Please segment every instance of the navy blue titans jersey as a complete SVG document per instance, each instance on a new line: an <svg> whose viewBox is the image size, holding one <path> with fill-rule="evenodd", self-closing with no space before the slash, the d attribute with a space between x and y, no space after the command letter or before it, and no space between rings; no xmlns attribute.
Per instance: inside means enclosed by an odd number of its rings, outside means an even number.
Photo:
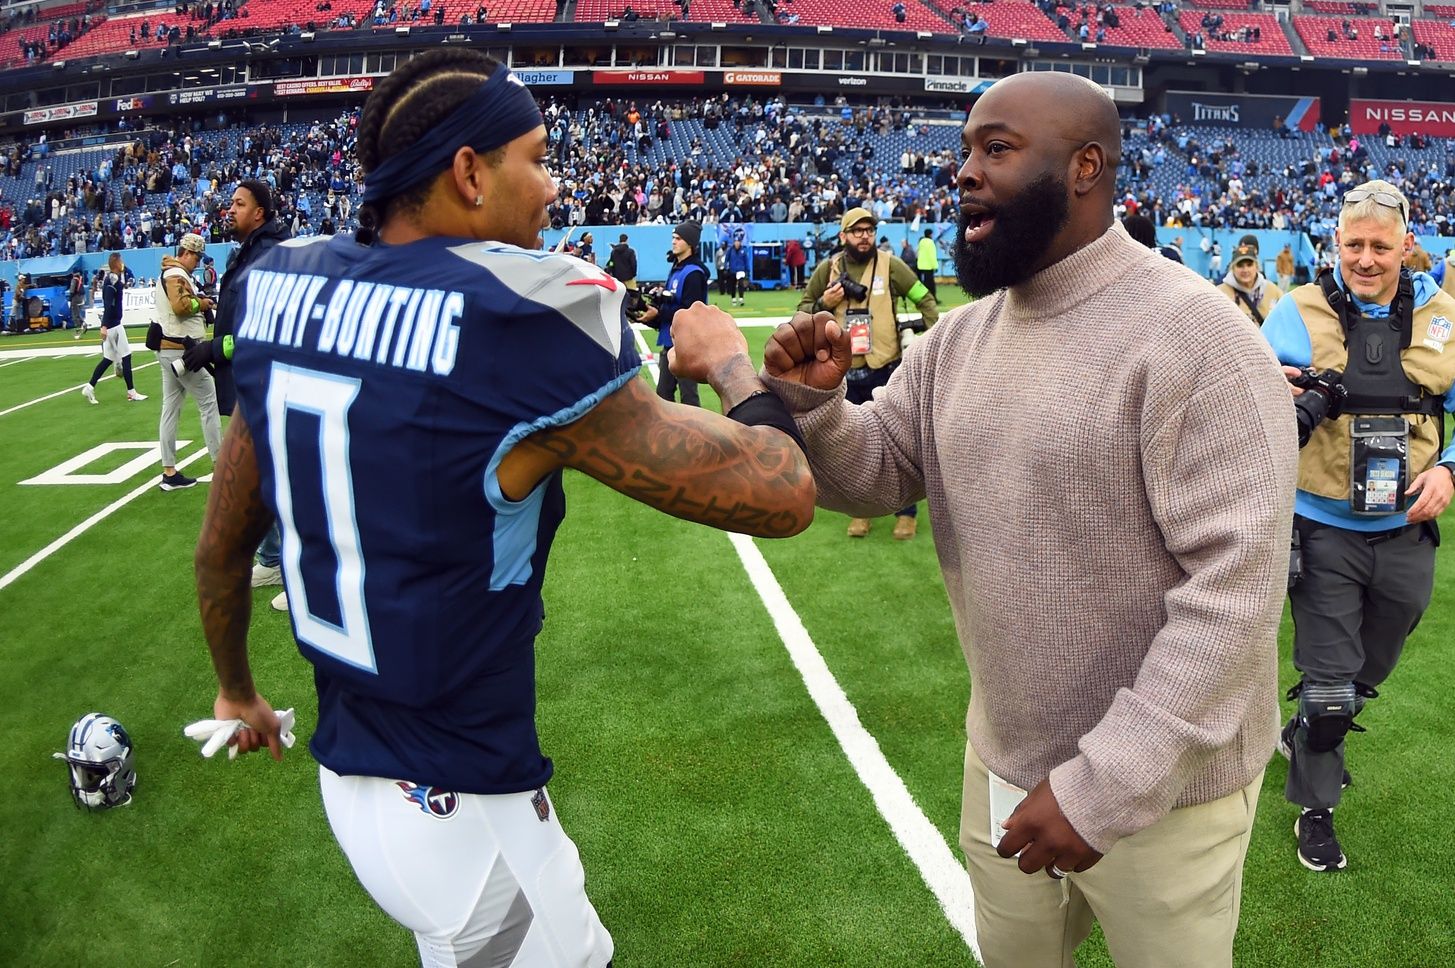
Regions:
<svg viewBox="0 0 1455 968"><path fill-rule="evenodd" d="M264 496L281 524L283 570L299 650L314 664L320 717L310 748L321 764L342 775L373 775L481 794L519 792L544 785L552 770L535 735L534 640L543 620L541 587L550 547L566 506L559 472L517 503L502 496L495 471L514 444L537 430L574 421L638 374L640 363L623 310L624 288L603 271L572 257L455 238L430 238L402 246L363 246L343 235L282 242L248 272L234 358L238 395L254 437Z"/></svg>

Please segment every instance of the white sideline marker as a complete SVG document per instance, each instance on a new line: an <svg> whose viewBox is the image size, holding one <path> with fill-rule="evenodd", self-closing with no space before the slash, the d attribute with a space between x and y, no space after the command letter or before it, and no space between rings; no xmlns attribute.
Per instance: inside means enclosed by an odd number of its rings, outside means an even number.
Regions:
<svg viewBox="0 0 1455 968"><path fill-rule="evenodd" d="M16 405L0 412L1 417L51 399L78 391L87 384L83 383ZM133 372L157 365L155 361L133 367Z"/></svg>
<svg viewBox="0 0 1455 968"><path fill-rule="evenodd" d="M810 694L864 786L869 790L877 809L934 894L951 926L961 935L977 961L981 961L974 916L974 897L968 874L939 831L921 811L903 781L888 762L874 737L862 724L852 704L832 674L752 538L731 532L728 536Z"/></svg>
<svg viewBox="0 0 1455 968"><path fill-rule="evenodd" d="M864 727L852 705L826 663L753 540L747 536L729 532L728 537L810 695L895 838L918 869L952 927L959 933L977 962L982 962L975 923L975 900L968 872L939 832L915 802L906 785L887 760L873 735ZM655 378L663 359L660 353L648 366ZM645 348L641 330L633 328L638 346Z"/></svg>
<svg viewBox="0 0 1455 968"><path fill-rule="evenodd" d="M159 474L83 521L20 564L0 578L0 590L4 589L60 549L93 526L142 495L158 487ZM178 472L208 453L205 447L179 462L176 466Z"/></svg>

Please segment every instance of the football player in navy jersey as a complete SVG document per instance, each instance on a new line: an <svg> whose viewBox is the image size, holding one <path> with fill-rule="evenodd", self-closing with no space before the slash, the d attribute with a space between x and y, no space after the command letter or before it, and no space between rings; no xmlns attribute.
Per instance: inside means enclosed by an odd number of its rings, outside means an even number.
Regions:
<svg viewBox="0 0 1455 968"><path fill-rule="evenodd" d="M562 831L545 788L552 771L535 735L534 641L543 621L541 586L553 537L565 513L561 470L570 466L670 515L759 536L791 536L809 525L816 492L795 426L780 402L759 384L732 317L706 304L681 311L674 322L715 358L733 361L707 376L730 418L662 401L642 378L617 279L576 258L537 251L556 186L547 170L547 134L532 96L505 67L475 52L444 47L408 61L380 84L364 108L358 131L359 163L367 174L359 235L284 241L249 270L231 345L239 402L219 458L195 562L201 614L219 685L214 715L247 723L234 741L242 753L265 747L281 759L279 720L252 681L246 647L251 553L275 516L281 526L284 579L298 648L314 666L320 720L311 741L330 825L364 886L387 913L414 932L424 965L606 966L613 946L585 893L580 857Z"/></svg>

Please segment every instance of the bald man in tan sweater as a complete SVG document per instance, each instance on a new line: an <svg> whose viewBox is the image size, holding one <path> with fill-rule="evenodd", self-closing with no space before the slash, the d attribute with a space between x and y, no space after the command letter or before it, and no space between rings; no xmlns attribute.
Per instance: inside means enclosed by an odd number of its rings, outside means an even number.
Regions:
<svg viewBox="0 0 1455 968"><path fill-rule="evenodd" d="M787 404L806 440L822 507L870 518L928 496L938 555L971 679L961 836L974 889L979 943L986 966L1073 966L1075 949L1097 919L1120 966L1230 966L1246 854L1261 777L1276 743L1277 633L1284 593L1297 452L1290 392L1269 349L1235 307L1195 274L1134 242L1112 218L1112 191L1120 144L1115 106L1099 88L1073 75L1037 71L1001 80L975 104L965 129L956 271L977 302L949 313L911 349L887 386L869 405L849 406L840 382L850 360L846 335L828 316L800 314L776 332L765 353L764 383ZM679 367L720 384L747 360L714 358L688 333L675 333Z"/></svg>

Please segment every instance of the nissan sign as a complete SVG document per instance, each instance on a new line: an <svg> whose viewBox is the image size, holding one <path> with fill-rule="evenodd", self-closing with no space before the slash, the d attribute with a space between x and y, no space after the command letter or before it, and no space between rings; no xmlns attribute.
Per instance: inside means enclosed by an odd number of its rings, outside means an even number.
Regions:
<svg viewBox="0 0 1455 968"><path fill-rule="evenodd" d="M1381 125L1387 124L1394 133L1401 136L1413 133L1447 138L1455 137L1455 104L1435 102L1351 99L1349 112L1351 129L1356 134L1366 135L1376 133Z"/></svg>

